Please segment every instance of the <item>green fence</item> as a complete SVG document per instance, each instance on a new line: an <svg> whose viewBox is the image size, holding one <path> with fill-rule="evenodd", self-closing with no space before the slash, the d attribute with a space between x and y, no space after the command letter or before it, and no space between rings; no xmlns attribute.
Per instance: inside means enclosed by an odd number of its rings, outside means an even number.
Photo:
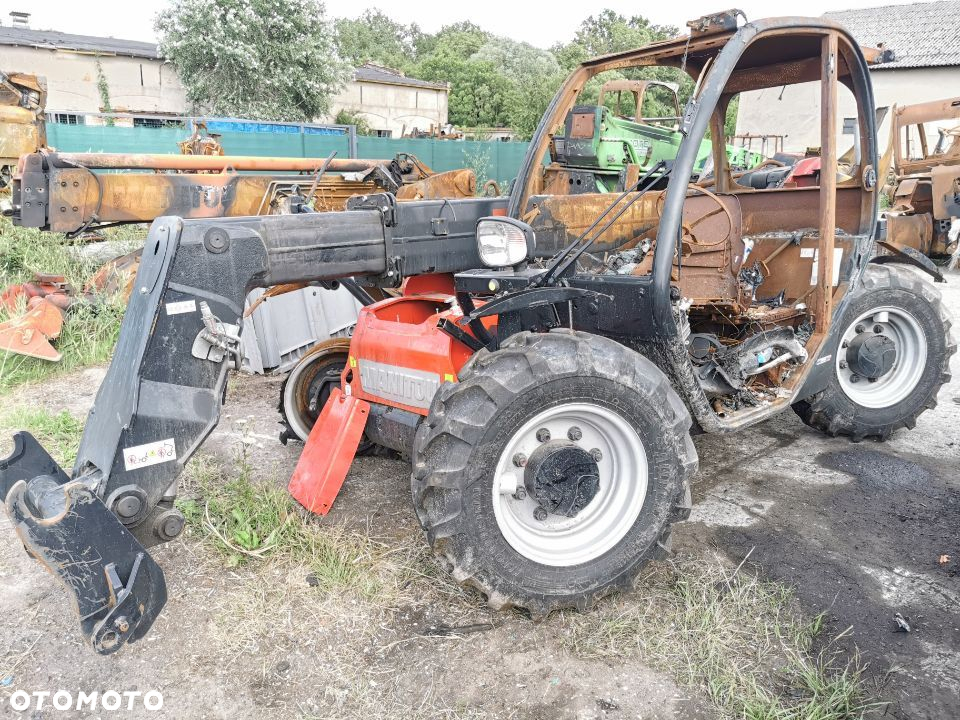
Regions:
<svg viewBox="0 0 960 720"><path fill-rule="evenodd" d="M425 139L397 139L360 136L358 140L358 157L388 159L401 152L413 154L437 172L469 167L477 172L479 184L492 178L504 185L516 176L527 147L527 143L509 142L454 141ZM47 123L48 144L64 152L167 153L177 153L177 143L187 136L185 129L78 125ZM335 150L340 158L349 157L349 144L347 135L296 133L222 132L221 141L228 154L282 157L325 157Z"/></svg>

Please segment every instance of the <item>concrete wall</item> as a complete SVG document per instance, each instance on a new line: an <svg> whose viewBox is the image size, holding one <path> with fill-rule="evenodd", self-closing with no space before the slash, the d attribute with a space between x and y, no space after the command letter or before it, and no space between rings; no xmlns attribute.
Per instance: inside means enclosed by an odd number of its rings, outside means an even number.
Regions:
<svg viewBox="0 0 960 720"><path fill-rule="evenodd" d="M787 151L802 152L806 147L820 146L819 127L819 83L814 82L749 92L741 94L737 123L737 133L763 133L786 134L785 147ZM871 72L877 107L910 104L960 95L960 67L928 68L875 70ZM850 91L840 85L838 97L838 133L844 117L853 117L856 113L855 99ZM879 132L881 149L885 148L889 135L889 119L882 124ZM838 145L841 152L851 145L851 137L840 138Z"/></svg>
<svg viewBox="0 0 960 720"><path fill-rule="evenodd" d="M448 95L447 90L410 87L399 85L350 81L339 95L333 99L330 121L344 108L366 119L372 130L387 130L392 132L392 137L400 138L405 129L408 133L413 127L426 131L432 125L436 126L445 125L448 121Z"/></svg>
<svg viewBox="0 0 960 720"><path fill-rule="evenodd" d="M97 85L96 56L63 51L3 46L1 64L4 71L19 71L46 76L48 91L47 109L54 111L101 112L103 108ZM184 89L172 67L168 63L141 58L101 56L99 60L109 86L110 103L115 112L159 113L181 115L187 112Z"/></svg>

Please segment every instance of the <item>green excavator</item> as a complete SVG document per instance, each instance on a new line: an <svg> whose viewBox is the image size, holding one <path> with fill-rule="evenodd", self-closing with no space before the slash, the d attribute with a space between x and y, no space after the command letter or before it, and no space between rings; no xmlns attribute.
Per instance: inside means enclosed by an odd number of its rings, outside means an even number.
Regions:
<svg viewBox="0 0 960 720"><path fill-rule="evenodd" d="M684 138L679 129L682 118L676 83L653 80L616 79L604 83L600 90L596 105L578 105L567 114L563 135L555 137L551 150L551 159L571 174L571 183L580 192L614 192L624 187L628 166L635 166L641 174L661 161L672 163ZM765 159L762 154L727 144L727 155L732 170L752 170ZM706 171L711 151L711 140L705 139L701 142L694 166L695 173ZM645 101L648 97L657 99L673 110L673 114L645 114ZM624 102L624 94L633 97L633 113L628 115L628 103ZM616 94L612 109L605 104L607 97Z"/></svg>

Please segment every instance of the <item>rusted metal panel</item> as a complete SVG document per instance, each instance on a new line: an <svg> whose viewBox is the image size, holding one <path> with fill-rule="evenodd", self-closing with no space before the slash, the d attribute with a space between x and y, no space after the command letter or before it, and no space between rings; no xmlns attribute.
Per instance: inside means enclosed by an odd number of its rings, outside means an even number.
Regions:
<svg viewBox="0 0 960 720"><path fill-rule="evenodd" d="M51 152L46 155L52 167L78 166L93 169L127 169L197 171L291 171L315 173L327 162L327 158L284 158L249 156L225 156L107 153L63 153ZM390 165L391 159L345 159L333 158L326 169L332 173L366 171L381 165Z"/></svg>
<svg viewBox="0 0 960 720"><path fill-rule="evenodd" d="M834 253L836 230L837 148L836 126L838 87L838 37L836 33L831 33L822 38L821 65L821 166L819 196L820 213L818 250L819 254L817 289L814 294L813 316L818 334L827 332L832 316L833 298Z"/></svg>
<svg viewBox="0 0 960 720"><path fill-rule="evenodd" d="M947 220L957 215L956 209L957 197L960 193L960 166L950 165L933 168L930 173L932 184L932 213L934 218L940 220Z"/></svg>
<svg viewBox="0 0 960 720"><path fill-rule="evenodd" d="M887 216L887 239L899 246L911 247L925 254L930 254L933 246L933 224L930 214L924 213L917 215L909 215L890 212Z"/></svg>
<svg viewBox="0 0 960 720"><path fill-rule="evenodd" d="M430 177L400 187L395 194L398 200L457 198L472 197L476 195L476 175L474 171L469 169L460 169L435 174Z"/></svg>

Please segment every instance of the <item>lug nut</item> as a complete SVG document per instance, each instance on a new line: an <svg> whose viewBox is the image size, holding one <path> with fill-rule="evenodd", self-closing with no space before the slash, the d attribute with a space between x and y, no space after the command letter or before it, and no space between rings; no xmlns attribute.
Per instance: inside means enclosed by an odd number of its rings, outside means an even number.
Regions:
<svg viewBox="0 0 960 720"><path fill-rule="evenodd" d="M526 491L523 486L518 487L513 496L517 500L524 500L527 495Z"/></svg>
<svg viewBox="0 0 960 720"><path fill-rule="evenodd" d="M840 361L839 363L839 367L842 369L847 369L848 366L846 362L844 361Z"/></svg>
<svg viewBox="0 0 960 720"><path fill-rule="evenodd" d="M600 462L603 458L602 453L599 448L592 448L589 452L592 457L596 462Z"/></svg>
<svg viewBox="0 0 960 720"><path fill-rule="evenodd" d="M578 427L574 426L569 429L567 435L569 440L574 441L578 441L582 439L582 430Z"/></svg>
<svg viewBox="0 0 960 720"><path fill-rule="evenodd" d="M859 382L860 378L861 377L855 374L854 374L852 375L851 376L850 381L853 383Z"/></svg>
<svg viewBox="0 0 960 720"><path fill-rule="evenodd" d="M878 325L875 325L873 329L875 334L880 334L882 333L884 329L881 325L877 324Z"/></svg>
<svg viewBox="0 0 960 720"><path fill-rule="evenodd" d="M544 443L550 441L551 437L551 434L549 430L545 428L540 428L536 434L536 438L539 442Z"/></svg>
<svg viewBox="0 0 960 720"><path fill-rule="evenodd" d="M513 464L517 467L524 467L527 462L527 456L522 453L518 453L513 456L512 460Z"/></svg>
<svg viewBox="0 0 960 720"><path fill-rule="evenodd" d="M869 377L867 382L874 383L878 381L878 378L873 377Z"/></svg>
<svg viewBox="0 0 960 720"><path fill-rule="evenodd" d="M843 340L842 344L841 342L841 347L843 348L847 348L849 347L849 343L847 340Z"/></svg>
<svg viewBox="0 0 960 720"><path fill-rule="evenodd" d="M543 521L547 519L548 513L544 508L538 506L533 513L534 519L538 521Z"/></svg>
<svg viewBox="0 0 960 720"><path fill-rule="evenodd" d="M855 329L855 330L859 335L859 333L863 333L865 330L865 326L862 324L858 324Z"/></svg>

